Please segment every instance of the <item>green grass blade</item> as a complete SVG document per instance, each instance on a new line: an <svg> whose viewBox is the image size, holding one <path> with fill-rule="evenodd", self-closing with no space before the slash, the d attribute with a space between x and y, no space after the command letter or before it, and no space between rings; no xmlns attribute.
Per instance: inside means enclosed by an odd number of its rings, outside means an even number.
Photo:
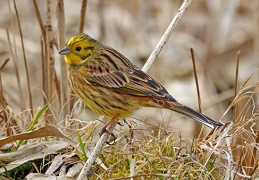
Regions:
<svg viewBox="0 0 259 180"><path fill-rule="evenodd" d="M84 161L87 161L88 158L85 151L85 147L84 147L85 145L82 141L82 139L80 133L78 132L77 134L80 147L83 153L84 159Z"/></svg>

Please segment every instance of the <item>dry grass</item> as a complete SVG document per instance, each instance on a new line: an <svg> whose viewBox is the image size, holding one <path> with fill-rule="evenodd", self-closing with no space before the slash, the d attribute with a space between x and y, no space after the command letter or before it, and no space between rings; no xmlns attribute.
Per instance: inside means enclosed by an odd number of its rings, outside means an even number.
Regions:
<svg viewBox="0 0 259 180"><path fill-rule="evenodd" d="M89 179L242 179L254 179L259 177L258 158L259 131L258 100L259 85L258 58L258 28L257 24L259 3L255 0L248 3L233 1L206 1L202 0L193 2L171 38L154 64L149 73L164 84L180 102L195 107L197 101L193 76L194 70L198 89L200 110L216 119L222 118L226 125L222 128L210 132L197 124L187 124L190 122L177 115L158 110L146 110L136 114L134 118L127 119L123 126L117 125L115 132L117 137L116 142L104 147L89 175ZM23 179L28 174L28 178L35 179L40 177L49 178L53 176L65 178L69 177L76 178L98 139L99 128L105 120L99 119L75 100L68 87L64 62L56 53L63 47L68 36L84 31L121 52L138 64L142 64L147 58L172 18L181 3L164 0L162 4L152 0L147 4L142 1L93 1L82 0L82 2L63 1L29 1L25 3L1 0L0 11L4 14L0 24L0 129L2 140L0 140L0 168L1 178ZM192 57L195 69L193 70L190 58L189 48L193 48ZM85 153L81 150L85 144ZM254 19L250 18L253 13Z"/></svg>

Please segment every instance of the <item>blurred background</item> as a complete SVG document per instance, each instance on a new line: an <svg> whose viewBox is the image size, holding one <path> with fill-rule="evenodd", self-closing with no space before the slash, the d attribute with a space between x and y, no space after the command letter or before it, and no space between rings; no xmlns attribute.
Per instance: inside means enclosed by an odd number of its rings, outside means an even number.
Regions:
<svg viewBox="0 0 259 180"><path fill-rule="evenodd" d="M148 72L154 78L163 84L170 94L180 102L198 111L198 101L190 51L190 48L194 48L203 113L219 121L234 98L236 72L237 52L240 51L240 57L238 82L239 88L247 77L259 67L259 2L255 0L248 1L230 0L220 0L216 1L206 0L195 0L191 4L163 49ZM45 58L42 32L35 8L36 3L44 26L49 16L51 16L51 30L54 41L59 39L57 14L58 8L57 1L28 0L16 1L24 44L24 51L22 47L16 12L13 1L7 0L1 0L0 5L0 64L9 57L10 60L1 71L3 94L8 106L18 115L29 108L29 95L27 88L26 68L24 62L24 52L27 59L33 105L33 112L45 104L47 98L43 86L44 72L43 63ZM133 0L129 1L119 0L106 1L102 0L87 0L84 32L106 45L110 46L119 51L140 67L142 67L160 39L182 3L178 0ZM184 118L176 113L164 110L144 108L135 113L133 120L147 128L146 121L153 127L158 125L167 126L169 122L174 129L181 130L184 137L191 137L201 128L194 121ZM79 32L81 8L82 1L64 0L66 40L73 35ZM66 45L53 42L53 65L57 80L61 81L60 63L64 63L57 52ZM88 121L98 119L98 115L87 110L77 119ZM51 110L56 119L62 120L61 114L62 106ZM224 118L223 123L232 120L231 110ZM24 110L21 106L21 92L24 97ZM253 80L258 82L258 73ZM21 86L19 87L17 77L19 77ZM56 92L53 99L58 100ZM51 8L47 10L47 3Z"/></svg>

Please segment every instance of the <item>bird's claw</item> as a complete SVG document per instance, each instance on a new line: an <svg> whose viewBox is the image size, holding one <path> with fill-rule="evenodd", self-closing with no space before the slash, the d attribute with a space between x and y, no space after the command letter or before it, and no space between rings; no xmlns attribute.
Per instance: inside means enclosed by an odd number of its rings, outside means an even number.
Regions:
<svg viewBox="0 0 259 180"><path fill-rule="evenodd" d="M104 129L103 127L100 133L99 132L100 137L105 133L106 133L113 137L113 140L115 144L116 136L113 134L115 133L109 132L106 128L105 126ZM105 142L109 145L113 145L109 142Z"/></svg>
<svg viewBox="0 0 259 180"><path fill-rule="evenodd" d="M121 126L124 126L126 122L126 121L127 120L123 119L124 124L122 124L122 123L118 121L117 124Z"/></svg>

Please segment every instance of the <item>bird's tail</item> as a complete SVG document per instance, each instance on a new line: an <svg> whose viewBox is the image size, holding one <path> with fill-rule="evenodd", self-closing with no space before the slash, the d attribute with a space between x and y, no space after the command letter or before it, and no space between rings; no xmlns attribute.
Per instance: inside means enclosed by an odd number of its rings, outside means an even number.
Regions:
<svg viewBox="0 0 259 180"><path fill-rule="evenodd" d="M225 125L220 122L218 122L205 115L198 112L188 107L183 105L176 101L168 101L164 100L152 99L152 105L149 100L149 106L157 107L162 108L169 109L177 112L183 115L199 122L211 128L214 128L220 126L221 126Z"/></svg>
<svg viewBox="0 0 259 180"><path fill-rule="evenodd" d="M171 108L170 109L179 113L186 116L199 122L211 128L214 128L218 126L222 126L224 125L220 122L218 122L205 115L198 112L186 106L182 105L180 106L171 106Z"/></svg>

